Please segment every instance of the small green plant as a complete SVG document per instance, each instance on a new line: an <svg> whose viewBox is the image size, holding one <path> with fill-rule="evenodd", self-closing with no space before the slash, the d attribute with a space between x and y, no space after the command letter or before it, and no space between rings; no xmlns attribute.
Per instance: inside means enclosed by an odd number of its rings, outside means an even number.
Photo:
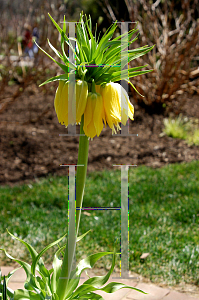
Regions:
<svg viewBox="0 0 199 300"><path fill-rule="evenodd" d="M199 128L195 129L191 140L192 140L193 144L198 145L199 145Z"/></svg>
<svg viewBox="0 0 199 300"><path fill-rule="evenodd" d="M62 259L60 259L60 254L64 255L63 250L67 249L65 245L59 248L54 255L53 268L48 270L45 266L42 256L49 248L59 244L66 235L65 235L56 241L50 244L39 253L29 244L26 242L8 232L13 238L21 242L28 250L32 259L32 266L22 260L16 259L9 255L4 249L0 249L4 251L7 257L16 262L25 270L27 278L24 284L24 289L19 289L14 292L10 289L5 289L12 275L17 269L7 275L5 281L5 275L2 283L0 280L0 296L3 297L3 300L12 299L16 300L21 299L39 300L44 299L58 300L57 291L62 268ZM112 282L101 288L108 280L115 266L115 257L116 253L106 252L101 252L89 256L81 260L75 269L71 273L70 280L69 278L65 294L65 299L69 300L76 299L104 299L101 297L93 292L99 290L109 293L112 293L122 288L127 288L134 289L143 293L143 291L121 283ZM95 263L102 257L109 254L113 254L112 266L107 274L103 276L96 276L88 279L80 286L78 286L82 272L87 269L92 268ZM88 232L77 238L77 242L81 240ZM40 276L35 275L37 270Z"/></svg>
<svg viewBox="0 0 199 300"><path fill-rule="evenodd" d="M199 120L195 119L191 119L187 117L182 117L184 116L180 115L175 119L169 118L168 119L164 119L164 127L165 125L163 132L167 135L171 137L186 140L186 142L190 145L194 144L195 145L199 145Z"/></svg>

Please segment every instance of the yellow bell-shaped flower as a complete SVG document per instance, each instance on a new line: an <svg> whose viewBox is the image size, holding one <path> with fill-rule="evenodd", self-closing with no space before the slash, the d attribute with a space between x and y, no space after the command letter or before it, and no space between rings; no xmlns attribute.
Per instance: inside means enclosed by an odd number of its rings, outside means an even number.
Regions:
<svg viewBox="0 0 199 300"><path fill-rule="evenodd" d="M57 89L54 102L55 110L57 114L58 120L63 126L63 123L66 127L70 124L75 125L73 124L78 123L81 121L81 117L83 114L85 110L87 99L88 91L88 87L87 82L79 80L74 84L73 82L68 83L70 82L59 81L59 85Z"/></svg>
<svg viewBox="0 0 199 300"><path fill-rule="evenodd" d="M128 122L128 117L132 120L134 120L134 107L131 103L129 99L129 97L126 91L121 85L117 83L113 83L113 84L118 91L119 99L119 104L121 115L121 123L124 125L126 125L127 120Z"/></svg>
<svg viewBox="0 0 199 300"><path fill-rule="evenodd" d="M119 84L115 83L109 83L104 86L105 87L102 86L100 90L103 100L106 121L111 129L115 132L115 130L114 125L118 129L120 129L119 123L121 122L125 126L128 119L128 117L133 120L134 110L134 106L130 103L128 95L124 88Z"/></svg>
<svg viewBox="0 0 199 300"><path fill-rule="evenodd" d="M55 96L54 103L54 107L57 114L57 110L60 100L60 95L64 85L64 81L59 81L59 85L56 91Z"/></svg>
<svg viewBox="0 0 199 300"><path fill-rule="evenodd" d="M59 80L59 85L56 91L54 102L54 105L55 109L58 119L58 120L62 125L65 124L66 120L67 120L68 108L68 96L66 101L63 96L63 91L64 89L64 94L68 94L68 82L60 81Z"/></svg>
<svg viewBox="0 0 199 300"><path fill-rule="evenodd" d="M67 127L70 124L74 125L81 122L82 115L84 114L84 131L87 136L91 138L95 136L99 136L104 126L107 123L114 133L120 129L120 122L125 126L128 119L128 117L133 120L134 112L134 106L130 103L128 95L124 88L120 84L114 83L109 83L104 86L95 85L93 81L92 86L92 92L88 93L88 85L86 81L77 80L76 84L69 82L60 81L59 86L56 92L54 103L55 108L59 122Z"/></svg>
<svg viewBox="0 0 199 300"><path fill-rule="evenodd" d="M85 110L87 101L88 91L88 85L86 81L84 81L78 80L76 84L76 119L78 124L81 120L81 118Z"/></svg>
<svg viewBox="0 0 199 300"><path fill-rule="evenodd" d="M85 135L91 138L92 138L97 135L98 136L99 136L103 128L104 109L102 96L99 93L91 92L88 95L86 107L84 114L84 125L83 129L85 133Z"/></svg>

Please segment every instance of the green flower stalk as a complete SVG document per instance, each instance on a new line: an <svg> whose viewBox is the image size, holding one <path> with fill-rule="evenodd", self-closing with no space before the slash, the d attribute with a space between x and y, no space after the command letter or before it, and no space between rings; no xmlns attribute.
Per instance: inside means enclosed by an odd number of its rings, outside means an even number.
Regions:
<svg viewBox="0 0 199 300"><path fill-rule="evenodd" d="M73 37L67 38L65 24L62 30L54 20L50 17L62 37L61 41L62 55L56 51L67 67L71 69L71 73L75 72L76 83L70 82L68 73L53 78L44 83L48 83L55 80L59 80L59 84L54 101L55 108L59 122L67 127L70 124L79 124L81 116L81 126L80 133L86 136L80 136L79 144L78 165L84 165L84 167L77 167L76 192L76 206L80 208L76 213L76 235L78 233L86 176L88 156L88 137L93 138L100 135L104 125L108 124L113 132L120 129L120 122L125 125L129 116L133 121L134 109L125 90L118 84L113 82L123 79L130 82L126 76L126 72L121 71L126 61L124 49L126 48L126 43L131 44L136 38L131 41L133 35L137 30L136 28L125 34L124 44L121 44L121 37L114 38L112 41L110 40L114 33L117 26L115 23L108 29L100 41L92 33L91 17L83 22L83 14L81 14L79 22L77 25L77 38L75 39L77 46L77 51L75 52L72 46L71 41ZM75 237L69 251L72 255L66 250L60 277L65 279L60 279L58 286L57 293L60 299L64 299L70 274L73 256L75 248ZM130 61L150 51L153 48L146 46L139 49L128 51ZM76 65L70 62L64 51L64 41L73 50L76 58ZM151 70L137 71L146 66L128 69L128 76L131 77L140 75L148 72ZM121 109L122 103L126 103L127 110ZM58 63L61 68L65 71L65 66ZM76 99L73 98L72 95L76 95ZM67 79L64 81L64 75ZM49 42L50 47L53 48ZM69 98L69 91L71 94Z"/></svg>
<svg viewBox="0 0 199 300"><path fill-rule="evenodd" d="M70 276L72 264L74 256L75 247L76 241L76 237L78 234L79 227L80 221L81 211L83 200L84 191L86 179L87 168L88 156L89 144L89 140L87 136L82 134L84 134L83 127L84 121L82 116L81 124L80 129L80 133L81 135L79 141L78 162L76 180L76 207L80 208L76 211L76 236L73 236L73 244L70 244L70 248L68 253L68 243L67 245L64 257L61 274L60 273L60 278L64 278L65 279L60 279L58 285L57 290L57 294L59 297L59 299L64 299L64 297L67 291L67 286ZM70 227L69 229L69 236L70 234Z"/></svg>

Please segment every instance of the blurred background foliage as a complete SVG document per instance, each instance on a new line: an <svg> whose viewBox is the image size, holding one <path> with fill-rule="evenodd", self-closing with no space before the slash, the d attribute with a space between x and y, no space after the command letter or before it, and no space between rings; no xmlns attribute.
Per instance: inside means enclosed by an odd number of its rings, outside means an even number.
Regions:
<svg viewBox="0 0 199 300"><path fill-rule="evenodd" d="M154 71L143 76L139 76L132 79L133 83L137 89L144 97L142 97L133 90L131 91L135 100L149 111L161 113L167 108L168 112L172 108L172 104L178 96L186 92L193 94L199 94L199 71L198 67L199 53L199 8L197 0L159 0L153 1L139 0L94 0L28 0L24 1L0 0L1 13L0 24L0 100L1 106L0 111L4 110L3 91L7 85L16 83L20 86L13 96L15 100L25 88L33 82L41 83L47 78L59 72L49 59L39 51L32 67L23 66L21 69L19 66L23 56L20 52L20 45L24 31L24 25L27 24L32 27L37 26L39 30L39 45L50 53L47 43L47 37L55 47L59 49L59 38L58 33L48 17L49 12L59 24L63 19L64 14L67 21L78 21L80 12L83 10L86 15L90 14L92 18L93 24L98 24L98 32L102 33L115 21L129 21L129 30L137 25L140 33L139 37L132 47L137 47L155 44L156 46L152 51L143 57L136 60L133 64L142 65L148 64L149 69L154 69ZM13 63L11 56L18 56L18 62Z"/></svg>

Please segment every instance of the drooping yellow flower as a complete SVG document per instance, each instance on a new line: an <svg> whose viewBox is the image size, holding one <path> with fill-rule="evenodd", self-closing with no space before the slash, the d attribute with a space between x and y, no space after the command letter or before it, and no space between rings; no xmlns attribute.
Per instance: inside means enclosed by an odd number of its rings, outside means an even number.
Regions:
<svg viewBox="0 0 199 300"><path fill-rule="evenodd" d="M103 121L105 116L104 113L104 109L102 96L98 93L94 92L90 92L88 95L86 107L84 114L84 125L83 129L85 133L88 137L92 138L97 135L98 136L99 136L103 128Z"/></svg>
<svg viewBox="0 0 199 300"><path fill-rule="evenodd" d="M78 123L81 121L81 117L83 114L85 110L87 99L88 91L88 87L87 82L79 80L74 84L73 82L67 82L69 81L63 82L65 81L59 81L59 85L57 89L54 102L55 110L57 114L58 120L63 126L63 123L66 127L70 124L75 125L73 124Z"/></svg>
<svg viewBox="0 0 199 300"><path fill-rule="evenodd" d="M111 129L115 132L115 130L114 126L116 126L116 129L120 129L119 123L121 122L125 126L128 119L128 117L133 120L134 110L134 106L130 103L128 95L124 88L119 84L115 83L109 83L104 86L105 87L102 86L100 90L103 100L106 121Z"/></svg>
<svg viewBox="0 0 199 300"><path fill-rule="evenodd" d="M78 124L81 120L81 117L83 114L85 110L87 101L88 91L88 85L86 81L77 80L76 87L76 119Z"/></svg>
<svg viewBox="0 0 199 300"><path fill-rule="evenodd" d="M59 80L59 85L56 91L54 102L54 105L55 109L58 119L58 120L62 125L65 124L66 120L68 120L67 114L68 112L68 101L66 101L62 95L64 90L64 94L68 94L68 82L60 81ZM68 100L68 96L67 99Z"/></svg>
<svg viewBox="0 0 199 300"><path fill-rule="evenodd" d="M59 81L59 85L56 91L54 102L54 105L56 113L57 113L57 109L59 104L60 98L60 94L62 90L64 85L64 81Z"/></svg>
<svg viewBox="0 0 199 300"><path fill-rule="evenodd" d="M67 127L70 124L74 125L80 123L82 115L84 114L84 131L87 136L91 138L95 136L99 136L102 130L104 125L108 124L114 133L115 131L120 129L120 122L125 126L128 119L128 117L133 120L134 108L132 104L130 103L128 95L124 88L120 84L114 83L109 83L104 86L96 85L93 84L93 92L88 93L88 84L84 81L78 80L76 84L62 81L59 81L59 86L56 92L54 103L55 108L59 122ZM75 106L76 108L76 117L75 114Z"/></svg>
<svg viewBox="0 0 199 300"><path fill-rule="evenodd" d="M88 96L86 108L84 114L84 131L86 135L92 138L97 135L98 137L103 129L103 123L104 125L108 124L112 131L116 133L115 126L118 131L120 128L120 122L125 126L129 116L129 118L133 120L134 112L134 106L130 103L128 95L124 88L120 84L114 83L109 83L104 86L95 85L96 93L89 93Z"/></svg>
<svg viewBox="0 0 199 300"><path fill-rule="evenodd" d="M128 117L132 120L134 120L134 107L131 103L129 99L129 97L126 91L120 84L116 83L112 83L113 87L114 85L117 90L118 90L119 100L119 110L121 117L121 123L124 125L126 125L127 120L128 122Z"/></svg>

